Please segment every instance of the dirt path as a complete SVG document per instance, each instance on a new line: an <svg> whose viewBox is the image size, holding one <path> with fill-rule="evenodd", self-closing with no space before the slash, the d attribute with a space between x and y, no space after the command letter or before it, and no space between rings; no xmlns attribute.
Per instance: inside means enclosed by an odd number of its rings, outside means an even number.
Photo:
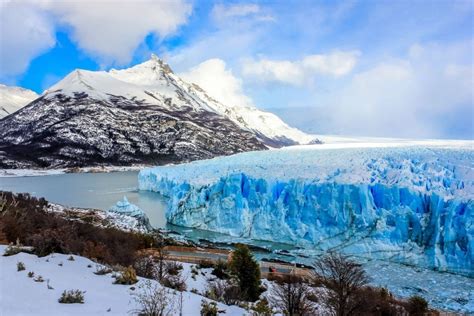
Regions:
<svg viewBox="0 0 474 316"><path fill-rule="evenodd" d="M230 258L231 251L227 250L211 248L200 248L188 247L168 246L164 248L166 254L166 258L170 260L198 264L204 262L216 263L220 260L224 261L228 261ZM267 278L271 275L273 276L278 275L283 276L292 273L302 277L310 277L311 273L309 269L297 267L290 264L268 262L264 261L260 261L259 263L261 271L261 278ZM156 255L156 250L152 249L147 249L146 252L151 255ZM272 267L273 272L269 272Z"/></svg>

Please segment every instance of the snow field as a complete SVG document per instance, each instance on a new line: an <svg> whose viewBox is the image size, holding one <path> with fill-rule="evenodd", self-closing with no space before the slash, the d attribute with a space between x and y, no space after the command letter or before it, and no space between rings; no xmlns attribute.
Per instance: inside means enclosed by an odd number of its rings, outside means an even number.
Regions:
<svg viewBox="0 0 474 316"><path fill-rule="evenodd" d="M0 315L16 315L46 315L50 316L63 315L130 315L130 311L138 308L131 294L136 291L148 280L140 277L139 282L133 285L121 285L113 284L112 274L99 276L94 274L96 263L84 257L74 256L74 261L68 260L69 255L55 254L40 258L34 255L20 253L9 257L0 256ZM189 277L190 265L183 264L184 269L183 274L188 285L188 290L183 293L183 314L187 316L199 315L202 296L189 292L193 287L202 292L205 284L204 276L198 276L196 282ZM61 304L57 302L63 291L77 289L85 292L85 304ZM245 310L235 306L227 306L218 302L219 309L225 310L227 315L245 315ZM37 282L27 276L28 271L33 271L36 276L41 275L45 281ZM21 261L25 264L26 270L17 272L16 264ZM3 254L6 246L0 244L0 253ZM54 289L47 289L47 280ZM174 295L178 298L177 292L170 290ZM151 282L160 286L156 280ZM130 289L134 287L134 291Z"/></svg>

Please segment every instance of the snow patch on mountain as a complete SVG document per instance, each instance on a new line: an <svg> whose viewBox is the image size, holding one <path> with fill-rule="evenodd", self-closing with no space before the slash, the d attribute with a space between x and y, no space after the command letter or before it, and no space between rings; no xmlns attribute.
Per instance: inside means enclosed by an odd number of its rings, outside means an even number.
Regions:
<svg viewBox="0 0 474 316"><path fill-rule="evenodd" d="M0 119L10 114L15 112L29 103L40 96L34 92L30 90L18 87L8 86L0 84Z"/></svg>

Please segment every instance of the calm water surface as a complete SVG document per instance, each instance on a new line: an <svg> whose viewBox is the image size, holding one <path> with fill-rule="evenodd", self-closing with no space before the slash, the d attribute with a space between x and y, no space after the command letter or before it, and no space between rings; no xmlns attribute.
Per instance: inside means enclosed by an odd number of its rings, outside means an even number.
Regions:
<svg viewBox="0 0 474 316"><path fill-rule="evenodd" d="M51 202L73 207L92 208L107 210L124 197L125 195L131 203L135 204L145 211L152 225L157 228L163 228L166 224L165 214L166 206L166 201L161 195L151 192L138 190L138 171L127 171L125 172L97 173L81 173L26 177L0 177L0 190L9 191L19 193L26 192L38 197L43 197Z"/></svg>
<svg viewBox="0 0 474 316"><path fill-rule="evenodd" d="M77 173L28 177L0 177L0 190L10 191L18 193L26 192L38 197L43 197L51 202L73 207L92 208L108 210L118 201L126 196L130 202L140 207L149 217L151 225L156 228L166 228L178 232L191 240L198 241L202 239L223 242L245 242L269 249L293 249L293 246L265 241L249 240L197 229L174 226L166 223L165 215L167 199L158 193L138 190L138 171L126 171L124 172L96 173Z"/></svg>

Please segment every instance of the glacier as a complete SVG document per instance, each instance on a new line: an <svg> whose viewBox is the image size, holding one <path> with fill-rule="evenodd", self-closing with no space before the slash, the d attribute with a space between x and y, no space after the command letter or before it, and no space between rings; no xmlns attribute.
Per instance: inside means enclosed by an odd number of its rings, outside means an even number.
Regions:
<svg viewBox="0 0 474 316"><path fill-rule="evenodd" d="M139 189L160 192L169 198L166 218L169 223L223 233L233 236L286 243L318 251L338 251L363 258L376 258L474 277L474 143L470 141L402 141L391 143L328 144L313 146L298 146L263 152L252 152L183 164L144 169L139 174Z"/></svg>
<svg viewBox="0 0 474 316"><path fill-rule="evenodd" d="M144 211L137 206L129 202L125 195L122 200L119 201L113 206L107 212L115 213L119 215L125 215L126 217L130 217L135 218L139 225L143 227L148 231L154 230L150 223L149 219Z"/></svg>

